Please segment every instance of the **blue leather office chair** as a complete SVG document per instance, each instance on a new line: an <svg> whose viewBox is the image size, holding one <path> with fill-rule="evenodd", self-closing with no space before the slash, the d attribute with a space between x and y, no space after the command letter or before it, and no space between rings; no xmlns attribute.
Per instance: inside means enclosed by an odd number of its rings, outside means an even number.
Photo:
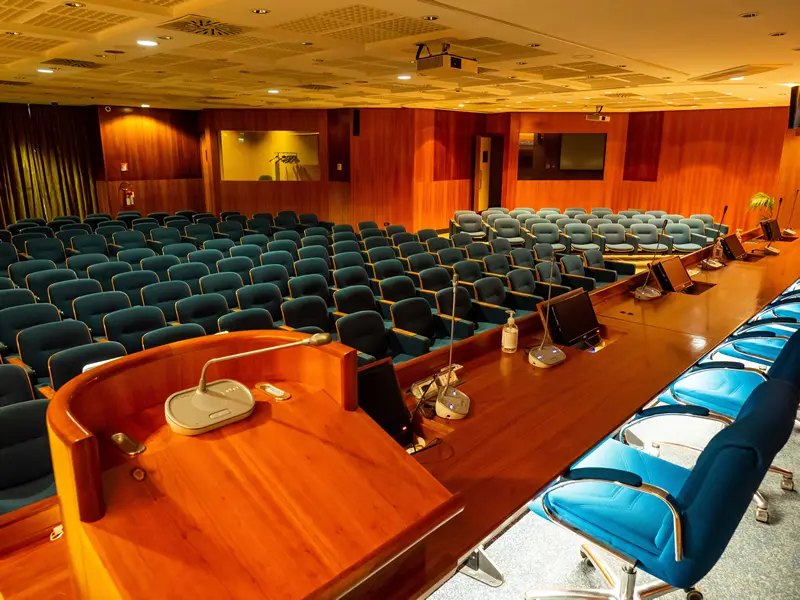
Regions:
<svg viewBox="0 0 800 600"><path fill-rule="evenodd" d="M274 322L272 316L268 310L255 307L229 313L220 317L218 321L219 330L231 332L275 329Z"/></svg>
<svg viewBox="0 0 800 600"><path fill-rule="evenodd" d="M558 227L554 224L549 224L539 223L533 225L532 231L533 241L534 245L541 243L550 244L555 252L560 253L570 251L570 244L569 239L559 231Z"/></svg>
<svg viewBox="0 0 800 600"><path fill-rule="evenodd" d="M424 337L407 332L386 328L383 318L378 312L366 310L343 316L336 321L336 330L340 342L357 350L359 366L371 363L383 358L390 357L395 365L427 353L430 349L430 340Z"/></svg>
<svg viewBox="0 0 800 600"><path fill-rule="evenodd" d="M619 224L607 223L609 224L601 224L598 228L598 233L605 238L605 252L613 252L629 254L638 252L638 243L639 241L637 237L626 232L624 226Z"/></svg>
<svg viewBox="0 0 800 600"><path fill-rule="evenodd" d="M722 555L775 456L788 440L798 405L798 389L785 381L769 381L755 389L744 406L739 418L715 436L703 451L691 471L634 449L615 440L606 441L579 462L529 506L533 512L578 534L591 543L623 561L622 574L616 578L587 544L582 547L582 555L602 573L612 590L530 590L525 598L543 600L554 598L610 598L621 600L657 597L674 589L686 590L686 600L702 600L703 596L694 586L710 571ZM636 587L637 568L661 580Z"/></svg>
<svg viewBox="0 0 800 600"><path fill-rule="evenodd" d="M52 283L47 290L49 303L57 307L63 318L74 319L73 304L74 300L82 296L102 292L102 288L99 282L91 279L75 279Z"/></svg>
<svg viewBox="0 0 800 600"><path fill-rule="evenodd" d="M670 237L672 241L673 250L683 253L687 253L694 252L703 248L707 243L707 239L703 236L693 233L688 225L679 223L668 223L664 228L664 234L661 238Z"/></svg>
<svg viewBox="0 0 800 600"><path fill-rule="evenodd" d="M124 347L117 342L107 341L108 342L86 344L59 351L52 355L47 363L50 375L50 384L53 389L57 390L69 381L82 373L85 366L94 363L122 357L127 354Z"/></svg>

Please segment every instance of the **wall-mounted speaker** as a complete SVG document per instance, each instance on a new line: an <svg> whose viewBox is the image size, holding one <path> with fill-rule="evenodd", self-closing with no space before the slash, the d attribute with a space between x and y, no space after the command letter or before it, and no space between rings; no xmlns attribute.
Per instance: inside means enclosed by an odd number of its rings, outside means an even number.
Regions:
<svg viewBox="0 0 800 600"><path fill-rule="evenodd" d="M352 128L353 136L360 136L360 109L354 109L353 111L352 124Z"/></svg>
<svg viewBox="0 0 800 600"><path fill-rule="evenodd" d="M789 118L789 129L796 129L800 128L800 86L793 86L791 89L791 94Z"/></svg>

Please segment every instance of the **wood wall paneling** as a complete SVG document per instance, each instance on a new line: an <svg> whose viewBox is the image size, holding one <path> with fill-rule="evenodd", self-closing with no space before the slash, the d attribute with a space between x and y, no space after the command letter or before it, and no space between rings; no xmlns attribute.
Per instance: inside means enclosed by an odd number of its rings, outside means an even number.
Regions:
<svg viewBox="0 0 800 600"><path fill-rule="evenodd" d="M664 112L647 112L643 113L633 113L628 116L628 124L623 175L623 180L630 181L657 181L663 129Z"/></svg>
<svg viewBox="0 0 800 600"><path fill-rule="evenodd" d="M126 183L131 185L135 193L135 201L133 207L125 206L120 189L121 181L96 181L97 188L99 212L108 212L115 214L121 210L132 209L139 210L142 214L165 211L173 213L178 210L188 209L200 212L205 211L204 190L204 181L201 177L191 179L130 180Z"/></svg>
<svg viewBox="0 0 800 600"><path fill-rule="evenodd" d="M352 131L352 109L332 109L327 111L328 147L328 169L330 181L345 182L350 182L350 139Z"/></svg>
<svg viewBox="0 0 800 600"><path fill-rule="evenodd" d="M464 113L452 111L436 110L434 116L435 151L434 156L434 181L441 181L471 179L473 175L473 168L475 136L485 128L485 116L477 113Z"/></svg>
<svg viewBox="0 0 800 600"><path fill-rule="evenodd" d="M777 188L773 194L784 199L784 206L779 220L782 227L790 227L796 230L800 227L800 207L794 206L800 199L797 192L800 187L800 129L794 129L785 131Z"/></svg>
<svg viewBox="0 0 800 600"><path fill-rule="evenodd" d="M614 114L610 123L586 122L583 114L559 113L521 114L519 118L521 132L577 133L605 131L608 135L605 173L603 181L516 181L516 146L511 146L505 178L514 178L516 193L511 191L514 186L506 182L505 204L509 206L558 207L583 207L608 206L616 211L628 208L659 209L686 216L697 213L721 215L724 204L729 206L728 223L741 228L751 227L757 216L746 212L747 202L754 192L776 190L780 160L786 129L786 108L757 108L696 111L665 112L657 182L623 181L628 115Z"/></svg>
<svg viewBox="0 0 800 600"><path fill-rule="evenodd" d="M105 168L105 181L179 179L202 178L200 151L200 113L196 111L126 108L113 107L109 113L102 107L98 107ZM119 167L122 162L128 163L129 171L123 173Z"/></svg>
<svg viewBox="0 0 800 600"><path fill-rule="evenodd" d="M361 109L361 121L360 136L351 138L351 217L354 223L369 220L381 224L385 222L400 223L411 229L413 225L414 152L415 148L415 109Z"/></svg>

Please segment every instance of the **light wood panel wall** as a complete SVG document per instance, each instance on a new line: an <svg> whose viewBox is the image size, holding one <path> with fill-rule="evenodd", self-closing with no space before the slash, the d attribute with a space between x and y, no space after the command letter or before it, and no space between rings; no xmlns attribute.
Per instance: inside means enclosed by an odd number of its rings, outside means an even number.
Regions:
<svg viewBox="0 0 800 600"><path fill-rule="evenodd" d="M784 145L787 117L785 108L757 108L665 113L657 182L623 181L623 175L628 115L614 114L610 123L586 122L583 114L546 113L517 115L519 128L514 127L514 114L509 119L510 129L507 140L507 162L504 201L507 206L560 207L579 207L608 206L615 210L630 208L659 209L686 216L695 213L721 214L724 205L729 205L727 222L737 227L749 227L756 221L756 216L745 211L748 200L756 192L776 193L781 153ZM604 132L608 134L605 176L603 181L516 181L516 148L519 132L567 133Z"/></svg>
<svg viewBox="0 0 800 600"><path fill-rule="evenodd" d="M623 175L623 179L627 181L657 181L658 175L662 139L664 112L646 112L644 113L632 113L628 118L628 124Z"/></svg>

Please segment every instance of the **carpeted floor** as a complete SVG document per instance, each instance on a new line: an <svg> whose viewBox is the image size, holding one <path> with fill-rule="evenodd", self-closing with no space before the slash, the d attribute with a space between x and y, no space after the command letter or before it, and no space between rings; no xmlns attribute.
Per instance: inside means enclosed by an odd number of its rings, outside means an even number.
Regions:
<svg viewBox="0 0 800 600"><path fill-rule="evenodd" d="M779 476L769 474L760 488L770 503L770 524L758 524L754 518L754 504L744 517L726 552L714 568L698 585L707 600L798 600L800 594L800 493L781 491ZM505 577L505 583L496 589L458 573L429 597L433 600L522 600L527 590L566 587L604 587L602 576L591 568L582 566L579 555L581 538L531 513L527 514L487 548L487 553ZM700 446L715 432L715 426L695 420L669 417L644 424L634 431L648 445L652 439L673 440ZM796 430L789 442L778 457L775 464L796 471L797 488L800 489L800 431ZM665 446L660 453L663 458L690 467L694 459L690 452ZM686 596L682 591L663 596L669 600L681 600ZM653 581L650 577L640 572L639 581Z"/></svg>

